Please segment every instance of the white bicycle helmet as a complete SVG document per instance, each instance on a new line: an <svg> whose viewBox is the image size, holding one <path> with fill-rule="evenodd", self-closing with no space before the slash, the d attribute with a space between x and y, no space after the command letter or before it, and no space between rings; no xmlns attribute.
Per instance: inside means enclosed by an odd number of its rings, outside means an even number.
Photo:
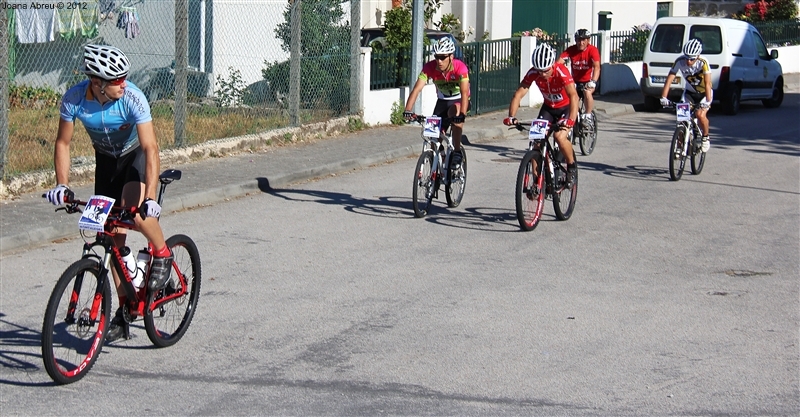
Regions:
<svg viewBox="0 0 800 417"><path fill-rule="evenodd" d="M455 53L455 45L450 37L446 37L441 39L435 44L433 48L434 54L439 55L447 55Z"/></svg>
<svg viewBox="0 0 800 417"><path fill-rule="evenodd" d="M84 74L95 76L105 80L113 80L128 75L130 68L130 64L124 53L116 47L110 46L89 44L84 47Z"/></svg>
<svg viewBox="0 0 800 417"><path fill-rule="evenodd" d="M701 41L697 39L691 39L685 44L683 48L683 52L687 57L695 59L699 56L702 51L703 47Z"/></svg>
<svg viewBox="0 0 800 417"><path fill-rule="evenodd" d="M547 70L554 65L556 58L556 53L554 49L549 45L544 43L540 43L536 48L533 53L531 58L531 62L534 69L541 71Z"/></svg>

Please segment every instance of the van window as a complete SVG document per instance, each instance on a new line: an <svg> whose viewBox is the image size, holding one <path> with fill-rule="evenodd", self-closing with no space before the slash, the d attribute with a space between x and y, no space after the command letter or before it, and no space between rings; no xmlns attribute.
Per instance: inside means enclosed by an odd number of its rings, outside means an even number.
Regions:
<svg viewBox="0 0 800 417"><path fill-rule="evenodd" d="M690 34L689 39L693 39L695 38L700 39L703 45L702 55L712 55L721 54L722 50L722 38L720 26L698 25L693 25L690 30Z"/></svg>
<svg viewBox="0 0 800 417"><path fill-rule="evenodd" d="M757 54L759 58L765 60L770 59L770 55L760 35L756 32L751 32L752 35L751 38L753 41Z"/></svg>
<svg viewBox="0 0 800 417"><path fill-rule="evenodd" d="M682 53L682 43L685 29L684 25L678 24L664 24L657 26L651 42L650 49L652 52L665 53Z"/></svg>

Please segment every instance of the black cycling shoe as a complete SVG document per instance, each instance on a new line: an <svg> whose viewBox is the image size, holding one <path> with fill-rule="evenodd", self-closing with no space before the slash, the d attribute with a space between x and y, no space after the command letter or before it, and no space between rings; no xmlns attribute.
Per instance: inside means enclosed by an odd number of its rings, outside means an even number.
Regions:
<svg viewBox="0 0 800 417"><path fill-rule="evenodd" d="M567 166L567 175L565 187L570 189L574 186L577 176L577 165L573 163L573 164Z"/></svg>
<svg viewBox="0 0 800 417"><path fill-rule="evenodd" d="M450 167L452 169L458 169L460 166L462 162L463 158L463 156L460 151L455 151L451 154L451 158Z"/></svg>
<svg viewBox="0 0 800 417"><path fill-rule="evenodd" d="M121 307L117 309L114 317L111 321L109 325L108 329L106 333L106 342L113 342L117 340L124 339L130 339L129 324L125 320L123 316L123 312Z"/></svg>
<svg viewBox="0 0 800 417"><path fill-rule="evenodd" d="M159 290L165 287L170 277L172 269L172 263L174 259L174 255L170 251L170 255L166 257L155 257L153 258L150 270L150 275L149 288L152 290Z"/></svg>

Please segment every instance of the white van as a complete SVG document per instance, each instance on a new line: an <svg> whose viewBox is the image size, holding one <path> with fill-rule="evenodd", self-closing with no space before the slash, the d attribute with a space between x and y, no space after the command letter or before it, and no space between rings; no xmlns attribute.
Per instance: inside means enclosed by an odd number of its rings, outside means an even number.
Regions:
<svg viewBox="0 0 800 417"><path fill-rule="evenodd" d="M738 113L741 100L751 100L760 99L767 108L779 107L783 99L783 78L781 65L777 62L778 50L768 52L764 42L757 29L748 23L733 19L701 17L664 17L657 20L649 36L644 53L640 87L644 96L645 110L654 111L661 108L659 102L666 77L675 60L681 56L684 43L693 38L699 38L704 46L701 55L708 61L711 71L714 100L720 102L725 113L732 115ZM685 82L677 76L670 88L669 98L675 100L679 99Z"/></svg>

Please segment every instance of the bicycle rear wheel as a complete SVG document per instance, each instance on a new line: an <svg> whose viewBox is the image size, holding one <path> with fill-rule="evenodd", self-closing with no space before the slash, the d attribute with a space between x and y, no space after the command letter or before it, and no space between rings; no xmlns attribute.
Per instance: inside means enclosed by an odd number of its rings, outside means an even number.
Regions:
<svg viewBox="0 0 800 417"><path fill-rule="evenodd" d="M152 343L159 347L168 347L178 342L185 333L191 322L195 312L200 293L201 279L201 266L199 252L194 242L188 237L184 235L174 235L165 241L174 254L173 268L166 288L156 291L148 291L148 297L144 319L145 328L148 336ZM172 298L176 294L182 292L180 296Z"/></svg>
<svg viewBox="0 0 800 417"><path fill-rule="evenodd" d="M677 181L681 179L685 167L686 157L686 143L688 131L685 125L679 124L676 128L671 143L669 164L670 178L673 181Z"/></svg>
<svg viewBox="0 0 800 417"><path fill-rule="evenodd" d="M701 173L703 169L706 156L706 153L699 148L695 148L694 144L693 142L691 149L692 149L691 162L691 169L693 175L697 175ZM693 141L697 141L701 139L695 136Z"/></svg>
<svg viewBox="0 0 800 417"><path fill-rule="evenodd" d="M554 165L556 176L553 197L553 205L557 219L562 220L568 220L573 212L577 196L578 182L578 172L576 171L575 181L570 189L565 187L567 175L567 165L566 161L559 162L554 160ZM573 158L575 158L574 150L573 152Z"/></svg>
<svg viewBox="0 0 800 417"><path fill-rule="evenodd" d="M100 277L100 266L96 259L82 259L69 266L59 279L49 298L43 322L42 333L42 355L45 368L49 376L58 384L69 384L82 379L94 365L104 344L106 331L111 305L110 285L107 276Z"/></svg>
<svg viewBox="0 0 800 417"><path fill-rule="evenodd" d="M581 120L580 125L579 143L581 151L584 156L590 155L593 151L595 147L597 139L597 119L594 110L591 113L591 117L590 121L585 120Z"/></svg>
<svg viewBox="0 0 800 417"><path fill-rule="evenodd" d="M420 218L425 216L428 212L433 195L435 191L433 187L436 185L432 175L432 170L434 154L430 149L422 153L419 158L416 167L414 177L414 183L412 193L412 198L415 217Z"/></svg>
<svg viewBox="0 0 800 417"><path fill-rule="evenodd" d="M545 196L544 181L545 180L543 159L540 151L536 150L531 150L526 153L521 162L518 173L516 184L516 211L518 220L521 228L526 231L531 231L538 225L543 209ZM534 160L537 166L534 171Z"/></svg>
<svg viewBox="0 0 800 417"><path fill-rule="evenodd" d="M465 190L467 178L467 156L464 147L461 146L462 161L461 165L458 169L450 171L450 179L449 184L446 185L446 200L449 208L456 208L462 201Z"/></svg>

